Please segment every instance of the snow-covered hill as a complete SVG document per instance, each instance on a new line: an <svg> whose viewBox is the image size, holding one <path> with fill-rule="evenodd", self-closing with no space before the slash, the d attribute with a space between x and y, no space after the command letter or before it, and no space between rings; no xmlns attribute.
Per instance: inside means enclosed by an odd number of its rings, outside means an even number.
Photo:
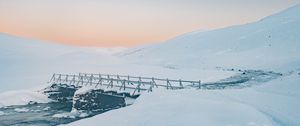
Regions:
<svg viewBox="0 0 300 126"><path fill-rule="evenodd" d="M257 22L247 24L238 26L234 26L205 32L194 32L188 33L167 41L164 43L159 44L128 51L122 55L125 59L129 59L137 63L146 63L169 67L189 67L196 68L203 67L207 68L208 66L213 67L217 66L226 67L257 68L272 68L293 62L300 63L300 18L300 5L296 6L271 16L265 18Z"/></svg>
<svg viewBox="0 0 300 126"><path fill-rule="evenodd" d="M214 91L200 90L164 91L160 91L143 95L132 106L108 112L88 119L82 120L70 124L67 126L93 125L134 126L151 126L155 125L172 126L180 126L184 125L193 126L270 126L299 126L300 110L298 106L300 106L299 84L300 80L300 4L291 8L279 13L265 18L257 22L239 26L235 26L206 32L194 32L183 35L163 43L146 47L128 50L119 55L125 59L138 64L146 64L160 66L177 69L190 68L194 69L222 67L231 68L260 69L274 70L277 72L282 72L283 76L275 80L268 82L263 82L258 85L249 88L230 90L220 90Z"/></svg>
<svg viewBox="0 0 300 126"><path fill-rule="evenodd" d="M76 47L32 40L4 34L0 34L0 75L1 83L0 93L7 90L11 90L26 89L38 86L45 88L48 80L49 80L53 73L63 73L76 74L80 72L95 73L114 74L142 76L146 76L164 78L184 79L197 80L201 79L203 82L208 81L214 81L228 77L235 73L227 72L219 72L215 70L211 70L185 69L173 69L156 66L149 66L145 64L132 64L127 61L114 56L112 55L123 50L122 48L90 48ZM216 75L213 77L209 76L212 74Z"/></svg>
<svg viewBox="0 0 300 126"><path fill-rule="evenodd" d="M112 64L117 63L116 59L109 55L110 52L116 52L117 50L100 49L92 48L82 48L56 44L52 43L33 40L22 38L0 33L0 73L1 85L0 92L7 90L12 90L19 89L30 88L34 86L38 86L46 83L48 79L52 74L56 72L68 73L77 73L81 71L92 71L96 72L98 66Z"/></svg>

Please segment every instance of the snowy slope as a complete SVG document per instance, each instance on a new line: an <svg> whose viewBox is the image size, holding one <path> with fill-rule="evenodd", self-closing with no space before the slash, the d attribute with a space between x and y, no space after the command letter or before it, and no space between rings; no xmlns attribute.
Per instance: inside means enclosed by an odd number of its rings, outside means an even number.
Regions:
<svg viewBox="0 0 300 126"><path fill-rule="evenodd" d="M0 92L7 90L30 88L33 86L38 86L46 83L51 75L56 72L69 73L77 73L83 71L95 71L96 66L103 65L112 64L117 62L105 49L81 48L55 44L53 43L43 42L21 38L5 34L0 34L0 73L1 85Z"/></svg>
<svg viewBox="0 0 300 126"><path fill-rule="evenodd" d="M143 95L131 106L112 111L87 119L81 120L67 125L69 126L92 125L123 126L124 125L131 126L152 125L175 126L183 126L181 125L196 126L202 125L214 126L300 126L300 108L300 96L299 92L300 72L300 5L298 5L279 13L265 18L260 21L254 23L205 32L186 34L160 44L127 51L120 55L125 59L138 64L142 63L152 65L168 67L173 67L178 69L187 68L195 69L220 66L224 67L252 69L263 69L274 70L277 72L283 72L283 76L279 78L250 88L212 91L204 90L159 91Z"/></svg>
<svg viewBox="0 0 300 126"><path fill-rule="evenodd" d="M204 90L190 90L168 91L160 91L142 95L132 106L110 111L91 118L78 121L67 125L70 126L97 125L95 124L110 126L153 126L157 125L164 126L180 126L184 125L193 126L269 126L299 126L300 108L299 110L300 102L299 86L300 76L295 73L291 74L291 75L275 80L268 82L256 87L236 90L218 90L214 91Z"/></svg>
<svg viewBox="0 0 300 126"><path fill-rule="evenodd" d="M115 48L111 49L105 48L82 48L63 45L26 39L4 34L0 34L0 80L1 78L0 85L2 85L0 89L0 93L9 90L27 89L38 86L37 89L44 88L47 81L49 80L53 73L61 73L76 74L80 72L111 74L116 74L138 76L145 76L163 78L194 80L202 80L202 82L215 81L228 77L235 73L225 71L221 72L214 70L190 69L173 69L156 66L148 66L144 64L131 64L126 61L112 55L122 50L122 48ZM214 73L214 77L210 75Z"/></svg>
<svg viewBox="0 0 300 126"><path fill-rule="evenodd" d="M125 59L130 59L137 63L146 63L163 66L184 67L190 67L194 68L211 66L212 67L218 66L229 67L256 68L269 68L282 65L294 61L299 62L300 55L300 5L298 5L280 13L267 17L257 22L252 23L239 26L235 26L204 32L196 32L188 33L167 41L163 43L152 46L134 50L127 52L122 55Z"/></svg>

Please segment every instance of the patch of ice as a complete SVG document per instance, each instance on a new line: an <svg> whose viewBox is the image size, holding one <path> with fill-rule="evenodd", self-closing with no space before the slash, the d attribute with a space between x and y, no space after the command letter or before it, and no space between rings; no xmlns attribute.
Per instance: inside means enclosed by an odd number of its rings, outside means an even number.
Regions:
<svg viewBox="0 0 300 126"><path fill-rule="evenodd" d="M42 110L46 111L50 109L50 107L46 107Z"/></svg>
<svg viewBox="0 0 300 126"><path fill-rule="evenodd" d="M19 112L28 112L30 110L26 108L15 108L14 111Z"/></svg>
<svg viewBox="0 0 300 126"><path fill-rule="evenodd" d="M51 117L58 118L72 118L73 119L77 117L83 118L89 116L89 114L85 112L76 110L77 109L73 109L71 112L56 114Z"/></svg>

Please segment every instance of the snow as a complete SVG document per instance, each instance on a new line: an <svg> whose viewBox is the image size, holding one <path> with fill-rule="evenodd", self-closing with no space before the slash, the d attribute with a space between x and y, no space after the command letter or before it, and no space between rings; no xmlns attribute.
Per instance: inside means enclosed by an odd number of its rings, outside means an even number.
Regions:
<svg viewBox="0 0 300 126"><path fill-rule="evenodd" d="M254 69L273 69L281 66L293 61L297 61L300 57L300 35L300 15L299 17L300 9L299 5L298 5L279 13L265 18L257 22L251 23L244 25L227 27L226 28L197 33L188 33L159 44L146 47L128 50L126 53L118 55L121 57L133 63L180 68L190 68L194 69L205 68L207 69L216 67L229 68Z"/></svg>
<svg viewBox="0 0 300 126"><path fill-rule="evenodd" d="M137 126L141 125L148 126L158 125L171 126L178 126L187 125L191 126L204 125L212 125L216 126L220 125L249 125L253 123L260 125L270 125L272 124L268 117L251 107L237 102L233 102L229 99L221 99L219 95L216 92L212 91L184 90L179 91L160 91L148 94L143 95L132 105L128 107L108 112L89 119L81 120L77 122L70 124L71 126L88 125L95 124L98 122L102 122L103 125L124 126L124 125L133 126ZM243 113L243 116L240 115Z"/></svg>
<svg viewBox="0 0 300 126"><path fill-rule="evenodd" d="M29 89L44 84L44 88L47 82L53 73L68 73L89 72L99 72L100 69L93 70L96 68L100 68L109 65L118 63L117 59L110 56L110 53L115 53L122 50L124 48L103 49L99 49L83 47L75 47L63 45L59 45L54 43L32 40L9 35L0 32L0 57L1 61L0 66L1 72L0 70L1 81L2 87L0 88L0 92L11 90L22 89Z"/></svg>
<svg viewBox="0 0 300 126"><path fill-rule="evenodd" d="M71 47L63 45L58 45L51 43L43 42L21 38L4 34L0 34L0 59L1 57L0 70L1 82L3 86L0 88L0 92L19 89L30 89L38 86L42 88L47 86L47 82L51 77L53 73L60 73L77 74L80 72L93 73L114 74L151 77L176 79L195 80L202 80L202 82L209 81L214 81L228 77L236 73L226 71L220 72L218 70L201 68L202 69L183 69L172 66L172 64L166 64L166 66L152 66L141 64L132 64L127 60L112 55L124 49L119 48L113 49L107 49L99 48L101 49L89 48ZM105 52L107 51L113 51L111 52ZM210 75L214 74L214 76Z"/></svg>
<svg viewBox="0 0 300 126"><path fill-rule="evenodd" d="M299 87L300 77L297 73L292 73L294 74L272 81L268 82L258 87L251 88L247 89L232 91L224 91L220 94L231 99L234 101L240 102L253 107L260 111L271 118L273 122L277 125L284 125L295 126L300 125L299 119L300 115L300 92L299 94L300 85Z"/></svg>
<svg viewBox="0 0 300 126"><path fill-rule="evenodd" d="M79 111L75 109L74 108L71 112L65 113L56 114L51 117L58 118L73 118L73 119L77 117L83 118L89 116L89 114L84 112Z"/></svg>
<svg viewBox="0 0 300 126"><path fill-rule="evenodd" d="M121 58L129 61L134 64L146 64L149 66L162 67L180 71L195 69L210 70L215 68L256 69L270 70L283 73L283 76L268 82L263 82L250 88L218 90L191 90L163 91L157 90L151 93L143 93L131 106L111 111L86 119L77 121L66 126L93 125L97 124L115 126L122 126L126 125L131 126L149 125L180 126L184 125L195 126L203 125L224 126L252 125L265 126L300 126L300 95L299 91L300 73L300 4L296 6L274 15L265 18L257 22L239 26L235 26L216 30L183 35L163 43L140 48L131 49L119 54ZM193 74L186 74L184 78Z"/></svg>
<svg viewBox="0 0 300 126"><path fill-rule="evenodd" d="M42 110L46 111L50 109L50 107L46 107Z"/></svg>
<svg viewBox="0 0 300 126"><path fill-rule="evenodd" d="M0 34L0 54L0 58L4 59L0 66L3 86L2 91L39 85L45 83L53 73L76 73L80 72L116 74L187 80L200 80L204 82L213 82L236 74L236 72L225 71L221 69L250 69L280 72L284 75L278 79L256 85L249 88L220 90L195 90L191 89L171 91L157 90L151 93L144 93L130 106L108 112L69 124L67 126L88 125L94 125L98 124L110 126L120 126L127 125L131 126L150 125L180 126L184 125L195 126L204 125L225 126L247 125L270 126L300 126L300 107L300 95L299 90L300 74L300 4L280 13L265 18L257 22L249 24L202 32L193 32L175 38L162 43L128 50L124 52L120 52L116 55L88 49L71 47L37 42ZM50 100L38 92L24 91L0 93L0 106L19 104L26 104L30 101L46 102ZM75 118L80 115L76 112L53 115L58 118ZM83 93L90 90L90 87L81 89L76 93Z"/></svg>
<svg viewBox="0 0 300 126"><path fill-rule="evenodd" d="M2 107L12 105L25 105L32 101L40 103L46 103L50 101L52 101L51 100L47 98L48 97L40 92L28 90L17 90L15 91L10 91L2 93L0 93L0 107Z"/></svg>

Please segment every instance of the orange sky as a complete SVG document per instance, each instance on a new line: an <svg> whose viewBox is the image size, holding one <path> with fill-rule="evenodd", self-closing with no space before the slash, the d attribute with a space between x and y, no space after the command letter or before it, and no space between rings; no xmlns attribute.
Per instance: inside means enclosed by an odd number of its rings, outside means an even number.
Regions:
<svg viewBox="0 0 300 126"><path fill-rule="evenodd" d="M136 0L63 0L58 1L50 0L0 0L0 32L36 39L70 44L84 46L97 46L108 47L123 46L127 47L145 43L161 41L168 39L183 33L201 29L211 29L223 27L230 25L241 24L255 21L263 17L282 10L299 2L300 0L246 0L241 2L240 0L229 0L225 2L220 0Z"/></svg>

